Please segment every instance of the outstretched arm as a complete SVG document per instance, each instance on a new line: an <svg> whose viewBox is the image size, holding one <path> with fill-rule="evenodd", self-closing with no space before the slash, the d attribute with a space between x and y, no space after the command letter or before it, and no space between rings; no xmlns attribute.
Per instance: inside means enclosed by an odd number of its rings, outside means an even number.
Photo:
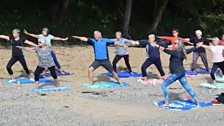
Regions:
<svg viewBox="0 0 224 126"><path fill-rule="evenodd" d="M125 47L123 48L128 48L128 46L126 45L121 44L118 42L114 42L115 47L116 46Z"/></svg>
<svg viewBox="0 0 224 126"><path fill-rule="evenodd" d="M0 35L1 40L2 39L6 39L5 40L9 41L10 37L5 35Z"/></svg>
<svg viewBox="0 0 224 126"><path fill-rule="evenodd" d="M25 41L24 43L25 43L31 46L36 46L38 45L30 41L26 40Z"/></svg>
<svg viewBox="0 0 224 126"><path fill-rule="evenodd" d="M84 37L76 36L72 36L73 38L83 41L87 42L88 40L88 38Z"/></svg>
<svg viewBox="0 0 224 126"><path fill-rule="evenodd" d="M60 41L67 41L68 39L68 37L64 38L58 37L54 37L53 40Z"/></svg>
<svg viewBox="0 0 224 126"><path fill-rule="evenodd" d="M30 52L35 52L35 48L31 48L27 47L18 46L16 47Z"/></svg>
<svg viewBox="0 0 224 126"><path fill-rule="evenodd" d="M38 39L40 37L38 35L30 33L26 30L24 28L24 34L26 34L27 35Z"/></svg>

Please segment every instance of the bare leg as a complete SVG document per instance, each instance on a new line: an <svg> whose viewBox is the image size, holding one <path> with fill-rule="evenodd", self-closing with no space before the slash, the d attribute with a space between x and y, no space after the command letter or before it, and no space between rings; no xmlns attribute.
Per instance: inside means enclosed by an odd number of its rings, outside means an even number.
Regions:
<svg viewBox="0 0 224 126"><path fill-rule="evenodd" d="M39 81L34 82L36 83L36 89L40 88L39 87Z"/></svg>
<svg viewBox="0 0 224 126"><path fill-rule="evenodd" d="M122 84L120 80L120 79L115 71L112 72L114 78L116 79L119 84Z"/></svg>
<svg viewBox="0 0 224 126"><path fill-rule="evenodd" d="M91 66L88 70L88 72L89 84L93 84L93 83L94 73L93 75L94 68L92 67Z"/></svg>
<svg viewBox="0 0 224 126"><path fill-rule="evenodd" d="M146 81L147 81L147 77L143 77L143 80Z"/></svg>
<svg viewBox="0 0 224 126"><path fill-rule="evenodd" d="M55 79L55 83L56 87L59 87L60 85L59 81L57 80L59 79Z"/></svg>
<svg viewBox="0 0 224 126"><path fill-rule="evenodd" d="M28 74L28 76L31 80L33 78L32 74Z"/></svg>
<svg viewBox="0 0 224 126"><path fill-rule="evenodd" d="M13 74L11 75L10 76L11 80L15 80L15 78Z"/></svg>

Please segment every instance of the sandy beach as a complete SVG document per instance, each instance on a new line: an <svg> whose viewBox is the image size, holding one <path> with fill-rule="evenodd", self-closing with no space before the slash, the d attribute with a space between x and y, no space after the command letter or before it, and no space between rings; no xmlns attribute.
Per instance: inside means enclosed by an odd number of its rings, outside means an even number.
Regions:
<svg viewBox="0 0 224 126"><path fill-rule="evenodd" d="M153 102L164 100L160 84L147 86L137 82L138 78L134 78L122 79L123 82L127 82L131 85L127 87L104 89L90 89L85 87L81 87L80 84L88 82L87 72L88 66L94 61L94 54L91 46L68 46L64 47L55 47L58 59L64 70L74 74L70 76L58 77L62 85L71 86L73 90L57 92L51 92L44 96L31 92L27 89L35 87L34 85L0 85L0 97L1 101L0 106L0 126L37 126L41 125L52 126L195 126L199 125L206 126L221 126L224 122L224 106L216 106L208 107L187 111L175 111L165 110L154 105ZM199 87L199 83L206 82L210 79L210 75L198 75L195 77L187 78L189 83L196 93L198 98L200 101L209 102L215 99L215 95L219 94L224 91L223 89L207 89ZM130 61L133 71L140 72L141 66L145 59L145 48L129 48L130 57ZM6 65L11 56L11 48L5 49L5 47L1 47L0 50L1 58L0 75L0 79L8 79L8 74L6 70ZM169 92L170 100L185 99L188 94L179 83L176 82L170 86ZM37 63L37 54L24 51L25 58L29 68L32 72L35 70ZM113 81L113 78L102 76L102 73L107 72L102 68L100 68L95 71L95 80L102 81ZM169 56L163 52L161 52L162 64L167 75L169 71L168 67L169 63ZM18 61L13 67L16 77L26 76L25 75L21 66ZM148 70L149 74L149 78L155 78L159 73L153 64ZM189 70L192 59L192 54L188 54L188 58L185 62L185 68ZM115 55L115 51L114 47L109 47L110 59L112 61ZM126 68L123 59L118 64L120 70ZM209 51L207 51L209 65L211 65L211 56ZM200 67L203 67L200 57L198 63Z"/></svg>

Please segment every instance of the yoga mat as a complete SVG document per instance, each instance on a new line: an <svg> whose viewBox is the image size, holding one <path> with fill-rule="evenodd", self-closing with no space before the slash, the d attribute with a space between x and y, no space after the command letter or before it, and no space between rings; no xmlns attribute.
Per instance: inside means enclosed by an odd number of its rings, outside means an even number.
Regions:
<svg viewBox="0 0 224 126"><path fill-rule="evenodd" d="M153 84L154 85L163 83L164 80L162 79L149 79L146 81L145 81L141 79L139 79L138 82L139 82L146 85L152 85Z"/></svg>
<svg viewBox="0 0 224 126"><path fill-rule="evenodd" d="M216 76L215 79L217 82L223 82L224 84L224 77Z"/></svg>
<svg viewBox="0 0 224 126"><path fill-rule="evenodd" d="M210 74L210 72L205 69L201 69L203 68L199 69L194 70L196 71L189 70L185 70L185 74L190 75L204 74ZM220 70L218 70L214 73L219 74L220 74Z"/></svg>
<svg viewBox="0 0 224 126"><path fill-rule="evenodd" d="M224 83L217 83L213 84L205 83L201 83L200 86L206 88L219 89L224 88Z"/></svg>
<svg viewBox="0 0 224 126"><path fill-rule="evenodd" d="M56 71L57 76L67 76L71 75L71 73L63 71L64 74L60 73L62 72ZM51 77L51 73L50 72L46 72L48 73L41 74L41 76L46 77Z"/></svg>
<svg viewBox="0 0 224 126"><path fill-rule="evenodd" d="M125 82L121 82L123 83L121 85L116 82L96 82L94 83L92 84L94 85L91 85L87 83L81 84L81 86L83 86L94 89L99 88L111 88L122 87L129 86L129 84Z"/></svg>
<svg viewBox="0 0 224 126"><path fill-rule="evenodd" d="M117 73L120 78L125 78L136 77L140 77L143 75L141 74L136 72L132 72L132 74L128 73L130 72L124 71L120 71L122 72L117 72ZM112 73L108 72L106 73L103 74L103 75L111 77L113 77Z"/></svg>
<svg viewBox="0 0 224 126"><path fill-rule="evenodd" d="M199 106L195 105L195 103L191 100L180 100L176 101L173 101L169 103L169 106L165 107L161 106L165 103L164 101L158 102L154 102L154 106L155 105L159 107L163 107L161 108L165 109L179 111L183 111L195 109L202 107L206 107L213 106L213 104L211 103L200 102Z"/></svg>
<svg viewBox="0 0 224 126"><path fill-rule="evenodd" d="M187 70L186 69L185 74L190 75L197 75L197 72L189 70Z"/></svg>
<svg viewBox="0 0 224 126"><path fill-rule="evenodd" d="M70 90L73 88L66 86L62 86L58 87L52 86L45 86L47 87L42 87L38 89L35 88L29 89L30 91L35 92L41 93L42 92L46 92L59 91L63 91Z"/></svg>
<svg viewBox="0 0 224 126"><path fill-rule="evenodd" d="M28 78L17 78L16 81L10 82L8 81L10 80L4 80L2 81L8 84L34 84L35 82L32 78L32 80ZM39 83L50 83L54 81L46 78L40 78L39 81Z"/></svg>

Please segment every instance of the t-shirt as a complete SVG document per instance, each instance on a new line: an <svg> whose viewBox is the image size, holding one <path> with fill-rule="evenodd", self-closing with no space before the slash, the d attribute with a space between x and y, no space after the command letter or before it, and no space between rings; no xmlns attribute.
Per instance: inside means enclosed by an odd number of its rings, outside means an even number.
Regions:
<svg viewBox="0 0 224 126"><path fill-rule="evenodd" d="M128 50L126 48L119 46L115 46L116 51L116 55L122 55L120 56L127 55L128 55ZM123 45L127 44L125 43L130 43L130 40L123 38L119 39L121 40L115 39L110 39L117 42Z"/></svg>
<svg viewBox="0 0 224 126"><path fill-rule="evenodd" d="M55 66L55 64L51 54L52 48L48 46L47 45L46 50L43 51L39 46L38 46L35 47L35 52L37 53L39 61L38 66L43 68L47 67L51 67Z"/></svg>
<svg viewBox="0 0 224 126"><path fill-rule="evenodd" d="M95 59L98 60L108 60L109 58L108 50L107 46L115 43L115 41L105 38L101 38L100 40L92 39L93 38L88 38L87 43L91 44L92 45L93 45L95 55Z"/></svg>
<svg viewBox="0 0 224 126"><path fill-rule="evenodd" d="M212 55L212 62L214 63L223 62L224 60L224 58L222 54L223 54L224 46L210 46L211 51Z"/></svg>
<svg viewBox="0 0 224 126"><path fill-rule="evenodd" d="M23 45L25 41L25 39L21 38L17 39L19 40L14 40L16 39L12 36L10 36L9 39L10 43L11 41L12 47L12 56L23 56L23 52L22 49L17 48L17 46L23 46Z"/></svg>
<svg viewBox="0 0 224 126"><path fill-rule="evenodd" d="M190 42L194 44L194 46L197 46L198 43L203 42L203 44L208 45L209 45L209 44L208 40L204 37L203 37L199 39L196 37L192 37L191 39L190 37ZM207 51L203 48L201 47L197 49L193 52L204 53Z"/></svg>
<svg viewBox="0 0 224 126"><path fill-rule="evenodd" d="M180 39L180 40L184 42L182 43L188 43L188 41L180 37L177 38L169 36L162 36L161 39L167 40L171 42L172 46L172 49L175 49L175 45L174 47L176 39Z"/></svg>
<svg viewBox="0 0 224 126"><path fill-rule="evenodd" d="M38 37L40 39L44 39L46 43L45 42L46 45L51 47L52 46L51 41L51 40L55 38L54 36L50 34L46 36L42 35L44 34L39 34Z"/></svg>
<svg viewBox="0 0 224 126"><path fill-rule="evenodd" d="M140 46L142 46L146 47L146 58L151 58L152 59L156 58L160 58L160 51L158 47L155 47L151 46L151 45L148 40L140 40L139 43ZM157 43L157 44L166 48L168 47L168 46L160 44L161 43Z"/></svg>

